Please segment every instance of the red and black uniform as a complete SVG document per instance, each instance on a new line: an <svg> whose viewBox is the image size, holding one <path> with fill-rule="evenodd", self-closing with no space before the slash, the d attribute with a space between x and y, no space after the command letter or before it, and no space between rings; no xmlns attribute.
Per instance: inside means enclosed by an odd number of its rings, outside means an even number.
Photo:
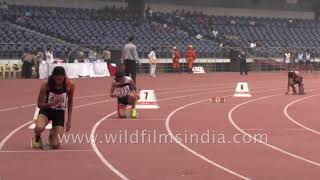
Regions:
<svg viewBox="0 0 320 180"><path fill-rule="evenodd" d="M295 83L293 84L299 84L299 85L303 83L303 77L301 76L299 71L289 71L288 74L288 79L293 79L291 80Z"/></svg>
<svg viewBox="0 0 320 180"><path fill-rule="evenodd" d="M299 94L304 94L304 90L303 77L301 75L299 71L289 71L288 74L288 90L290 85L293 89L293 92L296 93L296 90L294 86L297 84L298 84L299 90Z"/></svg>
<svg viewBox="0 0 320 180"><path fill-rule="evenodd" d="M115 81L117 84L115 88L115 92L118 96L118 110L123 108L129 104L128 99L129 94L134 90L131 83L132 82L132 78L127 76L125 76L125 81L122 83L116 82L116 79Z"/></svg>
<svg viewBox="0 0 320 180"><path fill-rule="evenodd" d="M52 121L52 125L53 127L58 126L64 126L65 116L65 110L67 109L68 101L68 95L70 91L71 87L71 81L67 79L66 80L66 81L63 87L64 88L58 89L55 87L50 87L48 83L49 82L46 82L47 88L46 97L45 95L44 103L53 103L55 100L55 98L59 98L61 99L58 105L54 106L55 107L44 108L40 108L40 110L39 114L41 114L45 115L48 119Z"/></svg>

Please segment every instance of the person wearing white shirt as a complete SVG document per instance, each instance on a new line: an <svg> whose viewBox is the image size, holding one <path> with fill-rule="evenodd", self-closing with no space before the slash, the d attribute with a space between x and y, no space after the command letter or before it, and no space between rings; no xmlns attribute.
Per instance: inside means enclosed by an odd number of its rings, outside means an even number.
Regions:
<svg viewBox="0 0 320 180"><path fill-rule="evenodd" d="M54 63L53 53L51 49L52 48L48 48L46 52L46 62L47 64L51 64Z"/></svg>
<svg viewBox="0 0 320 180"><path fill-rule="evenodd" d="M308 49L305 54L305 73L307 74L310 69L311 72L311 74L313 70L311 62L312 57L310 52Z"/></svg>
<svg viewBox="0 0 320 180"><path fill-rule="evenodd" d="M251 42L250 44L250 48L255 48L256 47L256 43L255 42Z"/></svg>
<svg viewBox="0 0 320 180"><path fill-rule="evenodd" d="M298 55L298 61L299 67L299 71L302 71L303 70L304 58L304 53L303 52L299 52Z"/></svg>
<svg viewBox="0 0 320 180"><path fill-rule="evenodd" d="M156 77L155 72L156 72L156 68L157 60L156 59L155 48L152 48L152 51L148 54L150 66L150 76L155 77Z"/></svg>
<svg viewBox="0 0 320 180"><path fill-rule="evenodd" d="M217 31L219 30L213 30L212 33L215 38L216 38L219 32Z"/></svg>
<svg viewBox="0 0 320 180"><path fill-rule="evenodd" d="M291 53L287 51L286 53L285 51L285 62L287 66L287 69L289 72L290 68L290 63L291 57Z"/></svg>
<svg viewBox="0 0 320 180"><path fill-rule="evenodd" d="M95 62L97 59L97 53L95 48L89 50L89 56L88 54L89 58L90 63L91 62Z"/></svg>

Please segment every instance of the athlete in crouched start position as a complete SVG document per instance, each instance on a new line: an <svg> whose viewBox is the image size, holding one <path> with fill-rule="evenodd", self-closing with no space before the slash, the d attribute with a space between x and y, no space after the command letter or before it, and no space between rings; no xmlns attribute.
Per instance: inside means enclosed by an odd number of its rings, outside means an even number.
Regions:
<svg viewBox="0 0 320 180"><path fill-rule="evenodd" d="M297 94L297 92L295 86L297 84L298 84L299 90L299 94L304 94L304 89L303 78L300 72L298 71L289 71L288 74L288 79L287 92L284 94L288 94L289 92L290 87L292 87L293 94Z"/></svg>
<svg viewBox="0 0 320 180"><path fill-rule="evenodd" d="M139 98L136 91L136 87L134 82L131 77L127 76L125 76L124 72L117 72L116 75L115 79L112 84L111 89L110 96L118 99L118 108L117 106L118 114L119 118L127 118L127 110L126 112L127 105L131 105L132 106L131 115L132 118L137 118L138 114L137 115L137 111L135 108L136 103Z"/></svg>

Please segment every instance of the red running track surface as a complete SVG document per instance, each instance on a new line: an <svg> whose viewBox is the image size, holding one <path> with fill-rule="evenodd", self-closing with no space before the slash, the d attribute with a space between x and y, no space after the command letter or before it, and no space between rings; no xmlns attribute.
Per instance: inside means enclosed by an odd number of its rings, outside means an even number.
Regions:
<svg viewBox="0 0 320 180"><path fill-rule="evenodd" d="M138 89L155 89L157 97L161 108L157 110L139 110L139 119L118 120L114 113L116 105L116 101L108 96L112 78L98 79L82 79L74 80L76 85L76 97L72 129L69 135L86 135L88 139L78 143L69 142L63 144L60 150L43 151L30 149L29 144L33 133L28 128L35 109L35 104L41 81L37 80L1 80L0 107L1 124L0 129L0 180L37 179L75 179L79 180L96 179L140 179L144 180L157 179L260 179L319 179L320 173L319 138L320 132L318 104L320 97L319 78L310 76L305 79L305 89L307 94L303 96L284 95L287 79L286 73L253 73L248 76L240 76L236 73L214 73L202 75L182 74L161 74L155 79L144 76L138 77ZM232 98L237 82L241 81L248 82L253 98ZM214 96L227 96L227 103L217 104L210 103L209 99ZM122 142L107 143L104 135L122 135ZM267 137L267 141L255 142L249 138L260 134ZM132 136L137 132L141 133L131 142L124 142L125 133ZM201 142L200 136L209 132L211 138L209 143L206 138ZM91 132L99 138L94 142L89 140ZM159 134L167 138L168 142L160 142ZM181 138L182 142L177 142L172 136ZM142 131L147 135L142 143ZM191 139L190 135L198 135L198 138Z"/></svg>

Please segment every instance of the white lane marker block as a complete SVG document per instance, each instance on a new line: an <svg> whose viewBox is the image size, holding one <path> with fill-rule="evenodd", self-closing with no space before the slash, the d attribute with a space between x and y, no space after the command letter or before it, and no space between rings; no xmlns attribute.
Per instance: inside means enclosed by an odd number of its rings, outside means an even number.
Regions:
<svg viewBox="0 0 320 180"><path fill-rule="evenodd" d="M141 90L139 94L140 96L140 98L137 103L136 106L137 109L157 109L161 108L159 107L155 93L155 91L153 90Z"/></svg>
<svg viewBox="0 0 320 180"><path fill-rule="evenodd" d="M252 95L250 93L249 86L247 82L238 82L237 85L235 92L236 93L232 96L237 97L252 97Z"/></svg>
<svg viewBox="0 0 320 180"><path fill-rule="evenodd" d="M203 67L201 66L196 66L198 67L193 67L192 70L194 74L202 74L206 73Z"/></svg>
<svg viewBox="0 0 320 180"><path fill-rule="evenodd" d="M52 123L51 122L44 128L47 129L52 129ZM27 128L30 129L34 129L36 125L37 124L33 123Z"/></svg>

